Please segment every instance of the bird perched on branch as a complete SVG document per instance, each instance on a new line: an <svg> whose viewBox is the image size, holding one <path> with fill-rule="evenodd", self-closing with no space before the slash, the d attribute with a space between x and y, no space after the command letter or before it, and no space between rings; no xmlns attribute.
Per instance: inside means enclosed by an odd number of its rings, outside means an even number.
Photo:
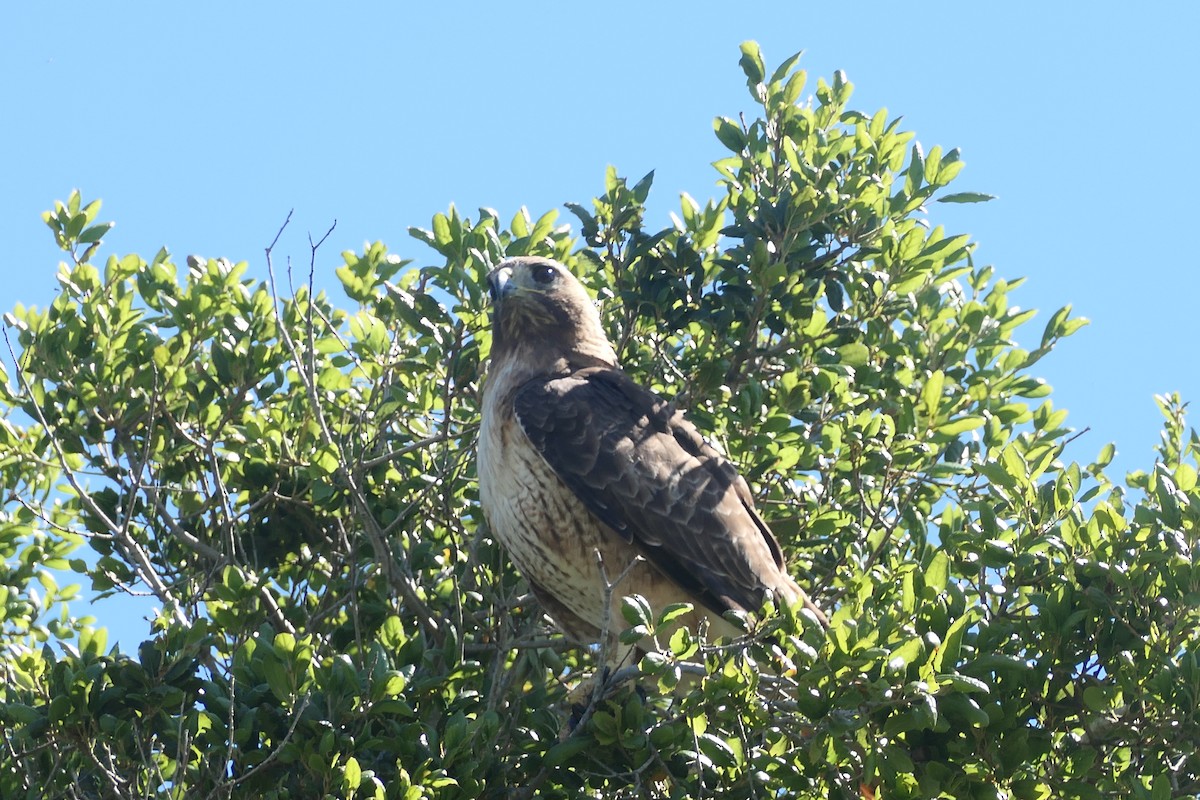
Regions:
<svg viewBox="0 0 1200 800"><path fill-rule="evenodd" d="M747 485L730 462L705 441L694 426L664 400L636 383L621 369L592 300L578 280L561 264L545 258L513 258L502 263L488 276L494 305L492 347L484 393L477 463L481 502L488 524L555 624L580 642L607 642L610 664L620 662L630 651L617 645L616 635L624 626L619 605L624 595L641 594L656 612L673 603L693 603L695 610L676 622L694 628L706 617L718 634L735 631L720 615L731 609L757 613L770 593L776 603L802 603L821 621L825 618L786 571L780 546L757 511Z"/></svg>

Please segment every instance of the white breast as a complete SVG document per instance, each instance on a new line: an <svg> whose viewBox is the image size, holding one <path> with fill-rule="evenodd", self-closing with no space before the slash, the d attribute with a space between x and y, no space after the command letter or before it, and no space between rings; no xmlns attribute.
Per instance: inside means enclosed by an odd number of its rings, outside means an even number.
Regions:
<svg viewBox="0 0 1200 800"><path fill-rule="evenodd" d="M695 601L684 590L645 560L630 569L613 593L607 615L605 609L605 577L615 581L638 557L640 551L591 515L581 500L561 481L529 441L509 410L501 409L495 392L485 394L478 450L478 473L481 504L490 529L521 573L582 620L598 630L607 627L613 635L626 626L620 613L621 597L632 593L643 594L656 612L671 603ZM679 622L694 629L700 618L709 616L700 608ZM720 628L730 630L724 620L714 619Z"/></svg>

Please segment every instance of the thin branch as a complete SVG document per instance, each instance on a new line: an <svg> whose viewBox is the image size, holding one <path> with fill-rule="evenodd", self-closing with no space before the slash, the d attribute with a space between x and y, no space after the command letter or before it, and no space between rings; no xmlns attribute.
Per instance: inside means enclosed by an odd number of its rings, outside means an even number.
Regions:
<svg viewBox="0 0 1200 800"><path fill-rule="evenodd" d="M293 715L288 730L278 744L262 761L241 775L221 783L214 791L227 791L234 788L264 769L275 761L291 739L299 722L311 699L311 693L306 693L301 699L299 706ZM230 731L234 727L230 725Z"/></svg>
<svg viewBox="0 0 1200 800"><path fill-rule="evenodd" d="M285 219L271 243L267 246L265 250L268 262L270 261L272 253L275 247L289 223L294 212L294 209L290 209Z"/></svg>
<svg viewBox="0 0 1200 800"><path fill-rule="evenodd" d="M473 423L464 426L454 432L444 429L438 433L375 457L361 462L361 466L366 469L370 469L381 464L392 461L411 453L454 438L456 434L468 433L479 427L479 423Z"/></svg>
<svg viewBox="0 0 1200 800"><path fill-rule="evenodd" d="M116 524L98 505L92 497L79 483L63 451L55 429L47 420L39 404L31 403L39 422L49 435L48 438L58 460L59 466L79 501L107 528L120 548L133 562L139 576L151 589L166 608L170 608L177 621L184 626L191 626L190 621L168 587L161 579L146 553L127 530L128 519L121 525ZM33 399L34 394L23 370L18 368L16 372L23 390ZM6 328L1 332L14 363L19 363Z"/></svg>
<svg viewBox="0 0 1200 800"><path fill-rule="evenodd" d="M325 417L312 371L303 368L306 361L286 324L282 320L278 330L298 371L319 429L322 444L339 451L337 474L343 480L378 559L382 562L390 584L398 589L404 602L417 617L426 633L435 636L439 635L439 626L433 613L417 593L415 579L408 567L407 561L395 558L370 507L353 471L347 467ZM273 265L272 250L287 223L286 219L272 244L266 250L266 260L273 301L278 309L280 301ZM405 574L400 576L394 575L398 562ZM312 335L311 324L308 331L310 339ZM314 349L310 347L310 361Z"/></svg>
<svg viewBox="0 0 1200 800"><path fill-rule="evenodd" d="M1061 448L1065 449L1065 447L1091 431L1091 426L1087 426L1065 439L1061 444Z"/></svg>

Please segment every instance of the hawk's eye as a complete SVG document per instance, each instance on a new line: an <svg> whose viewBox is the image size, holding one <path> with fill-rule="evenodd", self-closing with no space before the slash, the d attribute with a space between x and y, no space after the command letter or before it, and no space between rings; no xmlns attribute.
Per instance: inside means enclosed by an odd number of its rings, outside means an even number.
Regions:
<svg viewBox="0 0 1200 800"><path fill-rule="evenodd" d="M549 285L555 278L557 273L554 266L547 264L540 264L532 267L531 274L535 282L542 285Z"/></svg>

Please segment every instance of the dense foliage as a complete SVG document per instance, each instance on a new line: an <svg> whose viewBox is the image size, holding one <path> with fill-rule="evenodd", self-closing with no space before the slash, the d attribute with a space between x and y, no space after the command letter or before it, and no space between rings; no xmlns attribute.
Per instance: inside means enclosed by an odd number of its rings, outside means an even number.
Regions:
<svg viewBox="0 0 1200 800"><path fill-rule="evenodd" d="M1015 285L973 261L973 243L936 225L936 202L980 202L986 195L945 192L963 165L956 150L922 149L894 118L850 110L851 86L840 73L805 100L806 77L794 57L770 73L752 42L740 58L758 114L716 120L721 194L701 205L685 195L670 228L648 229L643 216L652 176L630 183L610 170L601 197L573 205L580 239L553 213L503 222L488 208L469 220L453 209L411 233L437 254L419 267L374 244L336 269L350 303L277 281L269 249L263 281L223 259L124 256L93 263L107 227L76 193L45 217L69 259L59 270L60 292L47 309L17 308L6 317L13 362L0 384L0 776L3 798L266 797L956 797L1180 797L1200 794L1200 496L1196 469L1200 438L1186 427L1179 398L1160 398L1166 421L1156 463L1118 484L1105 475L1111 444L1084 465L1046 384L1032 371L1038 360L1084 322L1063 309L1050 315L1039 337L1007 299ZM785 609L724 647L681 632L641 661L641 680L593 697L570 727L567 692L594 669L594 654L555 635L480 519L473 473L481 366L489 349L484 274L505 255L549 254L569 264L599 298L607 326L630 373L679 403L740 465L789 554L792 571L832 617L828 632ZM102 622L83 616L71 572L102 593L149 592L162 610L137 650L108 649ZM652 641L660 613L628 600L627 637Z"/></svg>

